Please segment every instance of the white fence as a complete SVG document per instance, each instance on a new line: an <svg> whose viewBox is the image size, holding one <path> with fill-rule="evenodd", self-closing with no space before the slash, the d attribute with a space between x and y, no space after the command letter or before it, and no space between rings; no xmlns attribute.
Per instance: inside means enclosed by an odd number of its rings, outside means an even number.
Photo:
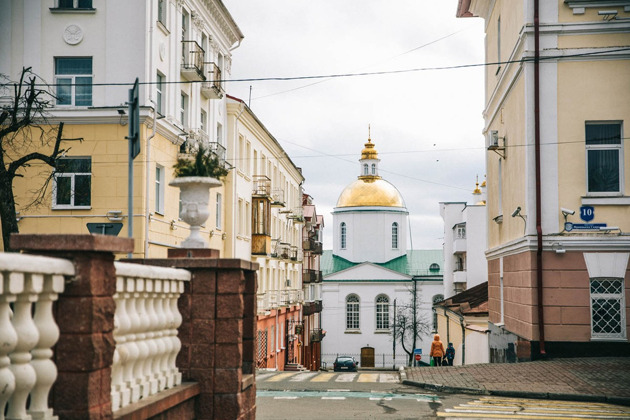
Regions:
<svg viewBox="0 0 630 420"><path fill-rule="evenodd" d="M4 420L6 414L8 419L53 419L52 410L48 406L48 395L57 376L57 369L51 358L53 354L52 348L59 338L59 329L53 317L52 308L53 303L64 290L66 276L74 276L75 270L71 262L59 259L2 252L0 256L0 367L0 420Z"/></svg>
<svg viewBox="0 0 630 420"><path fill-rule="evenodd" d="M116 344L112 369L112 410L114 411L171 387L181 384L181 375L176 366L176 358L182 344L177 336L177 329L183 320L177 306L177 301L184 289L184 282L190 280L191 274L185 270L115 262L116 274L116 293L114 297L116 304L114 337Z"/></svg>

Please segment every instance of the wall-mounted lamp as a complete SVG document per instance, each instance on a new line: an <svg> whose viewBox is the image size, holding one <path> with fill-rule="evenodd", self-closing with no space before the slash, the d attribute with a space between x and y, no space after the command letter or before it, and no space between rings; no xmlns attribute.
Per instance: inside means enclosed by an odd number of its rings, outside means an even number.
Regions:
<svg viewBox="0 0 630 420"><path fill-rule="evenodd" d="M176 230L177 228L176 224L176 220L174 218L172 221L171 219L170 225L170 229L172 230Z"/></svg>
<svg viewBox="0 0 630 420"><path fill-rule="evenodd" d="M112 211L108 211L106 214L107 219L110 221L115 222L120 221L123 219L122 215L122 211L116 210Z"/></svg>
<svg viewBox="0 0 630 420"><path fill-rule="evenodd" d="M620 232L617 234L621 235L622 233L621 229L619 227L613 226L609 226L605 227L600 227L599 230L603 232L609 233L616 230Z"/></svg>
<svg viewBox="0 0 630 420"><path fill-rule="evenodd" d="M552 250L553 250L558 254L562 254L566 253L566 250L561 243L553 243L552 246Z"/></svg>
<svg viewBox="0 0 630 420"><path fill-rule="evenodd" d="M519 206L512 212L511 216L514 217L519 217L523 220L525 224L524 229L524 234L526 231L526 216L521 214L521 207Z"/></svg>
<svg viewBox="0 0 630 420"><path fill-rule="evenodd" d="M121 126L125 126L127 123L127 121L123 121L123 117L127 114L126 113L124 109L118 109L117 111L120 117L119 123Z"/></svg>
<svg viewBox="0 0 630 420"><path fill-rule="evenodd" d="M209 235L211 237L213 237L214 233L214 230L210 230Z"/></svg>

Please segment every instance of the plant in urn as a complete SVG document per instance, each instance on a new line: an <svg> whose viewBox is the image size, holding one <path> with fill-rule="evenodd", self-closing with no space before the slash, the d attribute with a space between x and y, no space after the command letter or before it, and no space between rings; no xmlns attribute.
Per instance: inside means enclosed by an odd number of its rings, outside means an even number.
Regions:
<svg viewBox="0 0 630 420"><path fill-rule="evenodd" d="M173 168L175 179L168 184L180 188L180 195L181 205L180 218L190 226L190 236L181 243L183 248L205 248L209 245L200 234L201 227L209 217L209 208L210 188L222 185L221 180L228 172L216 155L207 150L203 145L198 145L192 157L179 158Z"/></svg>

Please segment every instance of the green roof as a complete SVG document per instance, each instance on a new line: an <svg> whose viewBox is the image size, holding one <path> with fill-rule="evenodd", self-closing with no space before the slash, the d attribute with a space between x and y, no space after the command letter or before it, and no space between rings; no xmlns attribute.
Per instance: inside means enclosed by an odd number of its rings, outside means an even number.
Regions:
<svg viewBox="0 0 630 420"><path fill-rule="evenodd" d="M441 249L435 250L412 250L407 252L407 254L384 263L374 263L377 265L403 274L418 277L440 277L444 274L442 270L443 264L443 253ZM351 262L341 257L332 254L332 250L324 250L320 260L320 267L324 276L350 268L360 264ZM437 264L440 269L431 269L432 264Z"/></svg>

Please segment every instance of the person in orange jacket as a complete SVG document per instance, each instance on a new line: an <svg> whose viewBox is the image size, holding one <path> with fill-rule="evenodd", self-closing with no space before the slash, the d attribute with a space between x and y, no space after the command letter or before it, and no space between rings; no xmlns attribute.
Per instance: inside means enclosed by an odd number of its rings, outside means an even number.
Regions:
<svg viewBox="0 0 630 420"><path fill-rule="evenodd" d="M434 340L431 345L430 356L433 358L435 366L442 366L442 360L445 354L445 350L443 344L440 340L439 334L434 334Z"/></svg>

